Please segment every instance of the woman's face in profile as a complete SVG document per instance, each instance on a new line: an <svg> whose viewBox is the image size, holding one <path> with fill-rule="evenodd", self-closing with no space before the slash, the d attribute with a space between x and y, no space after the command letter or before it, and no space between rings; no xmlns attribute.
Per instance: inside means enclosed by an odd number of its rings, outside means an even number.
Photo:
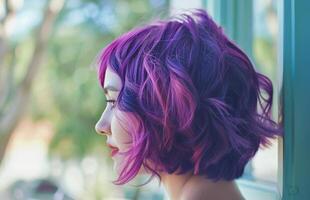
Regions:
<svg viewBox="0 0 310 200"><path fill-rule="evenodd" d="M122 83L120 77L108 67L106 71L104 83L104 91L107 101L106 107L101 116L95 127L97 133L103 135L107 135L107 144L110 148L111 156L114 161L113 169L119 172L120 167L122 164L122 159L118 152L123 152L128 150L128 144L125 143L130 143L130 138L125 129L121 126L120 121L116 116L116 113L120 117L122 117L122 113L115 105L116 100L122 87Z"/></svg>

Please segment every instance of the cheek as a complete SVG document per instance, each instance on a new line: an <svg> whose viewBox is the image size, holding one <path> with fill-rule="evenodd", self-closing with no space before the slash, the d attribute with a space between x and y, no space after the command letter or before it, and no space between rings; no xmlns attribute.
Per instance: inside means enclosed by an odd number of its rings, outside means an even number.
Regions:
<svg viewBox="0 0 310 200"><path fill-rule="evenodd" d="M129 135L125 129L127 127L124 127L125 125L121 123L121 121L115 116L113 116L111 123L112 138L113 138L117 146L122 152L126 150L130 147L131 139Z"/></svg>
<svg viewBox="0 0 310 200"><path fill-rule="evenodd" d="M130 148L131 141L131 137L128 133L128 127L130 126L129 130L135 131L138 126L138 122L131 119L136 119L128 114L125 116L122 112L118 112L116 117L115 115L112 117L111 124L112 137L120 151L123 152ZM120 156L117 155L113 158L114 162L113 168L117 173L121 173L120 172L126 164L123 157L119 155ZM139 174L148 174L148 170L143 167L141 167L138 173ZM129 117L131 120L127 125L128 120L125 120Z"/></svg>

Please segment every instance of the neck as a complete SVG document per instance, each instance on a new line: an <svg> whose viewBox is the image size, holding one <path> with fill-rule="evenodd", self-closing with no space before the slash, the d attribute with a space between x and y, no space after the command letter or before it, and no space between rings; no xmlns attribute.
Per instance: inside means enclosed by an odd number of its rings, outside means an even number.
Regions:
<svg viewBox="0 0 310 200"><path fill-rule="evenodd" d="M195 175L191 172L180 175L163 173L160 174L162 178L162 182L166 192L170 200L180 200L186 196L188 200L188 196L192 197L194 195L202 197L207 194L211 197L221 197L221 199L244 199L235 182L236 181L226 181L222 180L217 182L213 182L212 180L204 178L203 176Z"/></svg>
<svg viewBox="0 0 310 200"><path fill-rule="evenodd" d="M193 176L191 172L184 174L181 175L171 174L164 173L166 174L160 174L162 178L162 182L167 194L168 194L169 200L176 200L180 199L180 196L185 186Z"/></svg>

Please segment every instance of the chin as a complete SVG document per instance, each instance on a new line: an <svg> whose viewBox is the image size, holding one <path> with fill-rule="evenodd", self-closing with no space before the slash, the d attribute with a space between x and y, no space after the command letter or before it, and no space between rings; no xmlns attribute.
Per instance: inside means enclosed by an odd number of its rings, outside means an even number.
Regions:
<svg viewBox="0 0 310 200"><path fill-rule="evenodd" d="M118 156L112 158L113 160L113 171L114 171L118 174L120 174L120 169L121 171L119 158L116 157Z"/></svg>

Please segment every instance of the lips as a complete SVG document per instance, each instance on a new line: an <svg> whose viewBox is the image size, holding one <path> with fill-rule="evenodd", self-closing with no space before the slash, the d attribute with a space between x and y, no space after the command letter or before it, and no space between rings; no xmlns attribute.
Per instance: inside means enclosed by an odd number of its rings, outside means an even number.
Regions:
<svg viewBox="0 0 310 200"><path fill-rule="evenodd" d="M111 149L111 153L109 154L113 157L116 153L117 155L118 149Z"/></svg>
<svg viewBox="0 0 310 200"><path fill-rule="evenodd" d="M108 146L111 150L110 154L112 157L116 154L118 154L116 153L120 150L118 148L109 144L108 145Z"/></svg>

